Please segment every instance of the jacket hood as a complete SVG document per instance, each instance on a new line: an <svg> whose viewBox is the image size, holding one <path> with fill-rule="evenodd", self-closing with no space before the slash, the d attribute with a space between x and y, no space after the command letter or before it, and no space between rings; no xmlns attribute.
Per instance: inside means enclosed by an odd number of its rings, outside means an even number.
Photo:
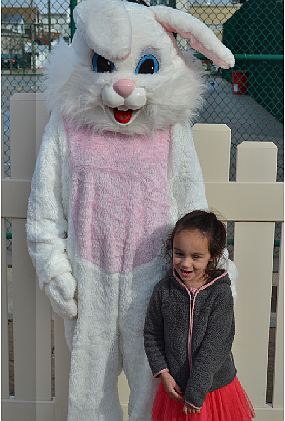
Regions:
<svg viewBox="0 0 285 421"><path fill-rule="evenodd" d="M229 285L231 285L231 281L228 274L226 270L222 269L217 269L214 274L206 283L202 288L204 289L214 284L215 282L215 285L225 283ZM174 268L169 271L169 275L170 277L174 276L174 280L179 279L183 284L183 282L176 270Z"/></svg>

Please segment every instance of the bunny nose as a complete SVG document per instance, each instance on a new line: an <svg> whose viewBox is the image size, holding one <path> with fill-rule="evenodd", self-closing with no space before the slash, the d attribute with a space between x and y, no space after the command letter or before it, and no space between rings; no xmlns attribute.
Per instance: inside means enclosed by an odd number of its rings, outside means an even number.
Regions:
<svg viewBox="0 0 285 421"><path fill-rule="evenodd" d="M135 87L134 83L130 80L126 79L120 79L122 80L118 80L113 86L113 88L116 93L124 98L126 98L131 95L132 92L134 91Z"/></svg>

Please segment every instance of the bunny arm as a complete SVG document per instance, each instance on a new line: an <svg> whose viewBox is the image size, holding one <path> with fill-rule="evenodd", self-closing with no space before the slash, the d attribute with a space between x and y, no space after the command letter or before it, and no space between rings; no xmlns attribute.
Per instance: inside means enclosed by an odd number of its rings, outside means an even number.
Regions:
<svg viewBox="0 0 285 421"><path fill-rule="evenodd" d="M76 283L74 277L68 272L54 278L48 283L45 284L45 293L49 298L54 311L58 314L65 319L72 319L77 316L77 303L73 298L75 293Z"/></svg>
<svg viewBox="0 0 285 421"><path fill-rule="evenodd" d="M62 187L62 152L63 146L59 144L64 143L58 134L57 124L53 123L53 116L46 128L32 181L28 208L26 229L27 233L27 241L29 253L38 275L40 288L44 289L45 284L58 277L64 274L69 274L68 279L72 279L72 269L67 252L67 241L66 237L67 227L67 222L63 208ZM70 286L70 295L74 295L75 285L75 279Z"/></svg>
<svg viewBox="0 0 285 421"><path fill-rule="evenodd" d="M178 217L183 217L186 213L196 209L208 210L208 208L202 171L196 151L191 130L190 123L186 122L183 124L177 124L172 127L172 178L171 191L173 192L173 196L177 203L178 211ZM218 266L226 269L231 280L231 289L235 304L237 298L236 283L238 272L234 262L228 258L228 251L225 247Z"/></svg>
<svg viewBox="0 0 285 421"><path fill-rule="evenodd" d="M191 130L190 124L188 121L183 124L176 124L171 128L172 146L172 178L171 176L172 182L171 190L176 201L178 210L178 217L182 217L186 213L196 209L202 209L207 210L208 208L202 171L196 151Z"/></svg>

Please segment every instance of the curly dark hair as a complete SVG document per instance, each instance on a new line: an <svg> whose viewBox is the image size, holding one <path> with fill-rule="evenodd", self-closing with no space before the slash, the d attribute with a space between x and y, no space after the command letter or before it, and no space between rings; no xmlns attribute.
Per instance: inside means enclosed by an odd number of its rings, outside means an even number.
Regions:
<svg viewBox="0 0 285 421"><path fill-rule="evenodd" d="M209 262L205 271L208 276L212 276L217 267L218 261L221 256L226 245L226 228L223 222L218 219L215 213L199 210L195 210L187 214L177 221L172 233L166 244L166 252L167 256L172 258L173 241L176 234L184 230L196 230L208 238L209 250L212 259L214 260Z"/></svg>

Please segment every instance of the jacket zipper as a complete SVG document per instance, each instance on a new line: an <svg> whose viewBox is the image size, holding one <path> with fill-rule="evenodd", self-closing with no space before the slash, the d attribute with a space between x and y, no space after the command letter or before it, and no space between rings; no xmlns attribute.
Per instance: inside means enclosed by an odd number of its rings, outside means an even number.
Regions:
<svg viewBox="0 0 285 421"><path fill-rule="evenodd" d="M197 296L199 292L199 290L196 290L195 293L194 293L186 288L186 285L185 287L189 295L190 301L190 309L189 324L188 343L188 353L189 365L190 373L191 375L192 367L192 343L193 325L193 321L194 311L195 301Z"/></svg>
<svg viewBox="0 0 285 421"><path fill-rule="evenodd" d="M194 307L196 298L199 292L204 289L211 285L218 279L221 277L225 276L227 272L226 271L220 276L216 278L211 282L208 284L206 284L200 288L195 291L195 294L187 288L181 280L177 276L175 272L175 269L173 267L173 275L176 280L185 288L189 296L190 302L190 310L188 338L188 356L190 373L191 375L192 367L192 343L193 323Z"/></svg>
<svg viewBox="0 0 285 421"><path fill-rule="evenodd" d="M192 367L192 339L193 323L193 319L192 321L193 316L194 304L194 296L193 292L188 290L190 301L190 309L189 324L188 343L188 353L189 365L190 373L191 375Z"/></svg>

